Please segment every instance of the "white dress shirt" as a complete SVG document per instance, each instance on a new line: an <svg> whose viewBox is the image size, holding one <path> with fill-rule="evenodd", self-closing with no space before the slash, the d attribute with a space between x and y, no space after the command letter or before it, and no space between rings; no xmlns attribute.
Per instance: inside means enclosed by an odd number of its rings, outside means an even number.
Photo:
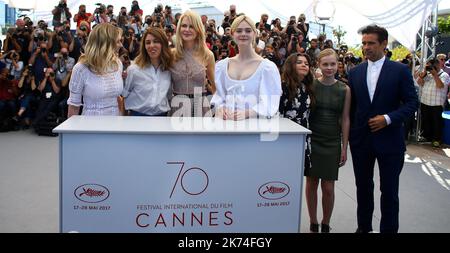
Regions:
<svg viewBox="0 0 450 253"><path fill-rule="evenodd" d="M372 102L381 70L385 60L385 56L382 57L382 58L374 62L368 60L367 75L367 83L369 95L371 102ZM386 114L382 116L384 116L388 125L392 124L391 123L390 117Z"/></svg>
<svg viewBox="0 0 450 253"><path fill-rule="evenodd" d="M171 74L169 70L163 71L162 66L155 68L152 66L148 66L143 69L133 63L127 70L127 76L122 94L125 99L125 109L134 111L148 115L155 115L164 113L170 111L170 105L168 99L171 86Z"/></svg>

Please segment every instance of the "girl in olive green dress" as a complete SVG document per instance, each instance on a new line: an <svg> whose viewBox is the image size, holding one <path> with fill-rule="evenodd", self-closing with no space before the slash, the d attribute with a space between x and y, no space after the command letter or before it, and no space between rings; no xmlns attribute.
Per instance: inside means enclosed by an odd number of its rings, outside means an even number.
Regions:
<svg viewBox="0 0 450 253"><path fill-rule="evenodd" d="M347 157L347 148L350 122L349 118L350 104L350 88L344 83L335 79L338 65L338 57L334 50L330 49L325 49L319 54L318 64L323 76L313 81L313 89L315 96L315 104L311 111L310 121L311 139L311 169L304 171L307 177L306 184L306 197L310 219L310 228L311 232L318 232L319 226L317 216L317 190L320 181L322 193L322 202L323 216L320 227L322 233L326 233L330 231L329 225L334 204L334 188L335 182L338 178L338 169L345 164Z"/></svg>

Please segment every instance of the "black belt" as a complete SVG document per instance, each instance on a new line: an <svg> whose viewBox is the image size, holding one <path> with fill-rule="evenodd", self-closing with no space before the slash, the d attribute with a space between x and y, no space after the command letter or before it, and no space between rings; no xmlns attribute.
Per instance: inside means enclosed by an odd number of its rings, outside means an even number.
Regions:
<svg viewBox="0 0 450 253"><path fill-rule="evenodd" d="M197 94L185 94L173 93L174 96L185 96L189 98L193 98L197 95L198 96ZM208 95L208 93L206 92L204 92L200 94L202 95L200 96L204 97Z"/></svg>

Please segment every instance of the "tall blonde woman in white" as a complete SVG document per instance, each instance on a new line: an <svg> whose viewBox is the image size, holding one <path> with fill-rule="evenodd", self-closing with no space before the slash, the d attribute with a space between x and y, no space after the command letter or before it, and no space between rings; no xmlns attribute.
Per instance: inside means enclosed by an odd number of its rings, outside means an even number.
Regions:
<svg viewBox="0 0 450 253"><path fill-rule="evenodd" d="M235 19L231 27L233 38L239 49L239 54L234 57L222 60L216 64L215 74L216 78L216 86L217 90L211 102L215 109L216 113L215 117L221 118L225 120L241 120L249 118L262 117L272 117L278 112L280 97L282 93L280 74L276 65L272 62L259 56L255 51L256 28L254 23L248 16L242 15Z"/></svg>
<svg viewBox="0 0 450 253"><path fill-rule="evenodd" d="M122 33L121 29L107 23L103 23L94 27L88 39L85 49L85 53L80 58L78 63L74 66L71 79L69 85L70 95L68 101L68 117L79 114L81 105L83 106L82 115L107 115L116 116L121 114L119 107L119 97L123 89L123 84L122 73L123 67L118 57L117 52L121 45L120 41Z"/></svg>

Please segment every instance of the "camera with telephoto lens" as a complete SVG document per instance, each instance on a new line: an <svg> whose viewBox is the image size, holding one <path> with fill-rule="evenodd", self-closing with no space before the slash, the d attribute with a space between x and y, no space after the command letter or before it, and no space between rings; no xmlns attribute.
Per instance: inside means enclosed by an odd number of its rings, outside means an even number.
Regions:
<svg viewBox="0 0 450 253"><path fill-rule="evenodd" d="M156 8L155 6L154 12L157 13L161 13L163 9L163 8L161 4L158 4Z"/></svg>
<svg viewBox="0 0 450 253"><path fill-rule="evenodd" d="M156 21L158 23L160 23L163 18L162 14L160 13L155 13Z"/></svg>
<svg viewBox="0 0 450 253"><path fill-rule="evenodd" d="M44 35L40 33L39 35L38 33L38 35L34 37L34 41L36 42L40 41L44 41L45 39Z"/></svg>
<svg viewBox="0 0 450 253"><path fill-rule="evenodd" d="M106 6L100 3L96 3L95 5L99 6L95 9L94 13L97 14L101 14L105 13L106 9Z"/></svg>
<svg viewBox="0 0 450 253"><path fill-rule="evenodd" d="M292 39L292 44L295 44L293 45L297 44L298 40L297 36L299 35L295 34L294 33L294 37Z"/></svg>
<svg viewBox="0 0 450 253"><path fill-rule="evenodd" d="M167 14L170 15L171 13L171 6L167 5L166 4L165 9Z"/></svg>
<svg viewBox="0 0 450 253"><path fill-rule="evenodd" d="M15 52L9 52L8 54L7 52L6 58L11 60L17 57L19 55Z"/></svg>
<svg viewBox="0 0 450 253"><path fill-rule="evenodd" d="M170 25L168 25L165 27L166 31L166 32L173 33L174 31L173 27Z"/></svg>
<svg viewBox="0 0 450 253"><path fill-rule="evenodd" d="M432 59L429 61L428 62L425 68L427 70L425 71L432 72L430 71L434 70L436 71L435 64L437 64L438 63L436 59Z"/></svg>
<svg viewBox="0 0 450 253"><path fill-rule="evenodd" d="M429 71L435 70L434 66L428 65L425 67L426 71L431 72Z"/></svg>
<svg viewBox="0 0 450 253"><path fill-rule="evenodd" d="M59 8L63 8L63 9L67 8L67 4L65 2L61 1L60 1L58 5Z"/></svg>

